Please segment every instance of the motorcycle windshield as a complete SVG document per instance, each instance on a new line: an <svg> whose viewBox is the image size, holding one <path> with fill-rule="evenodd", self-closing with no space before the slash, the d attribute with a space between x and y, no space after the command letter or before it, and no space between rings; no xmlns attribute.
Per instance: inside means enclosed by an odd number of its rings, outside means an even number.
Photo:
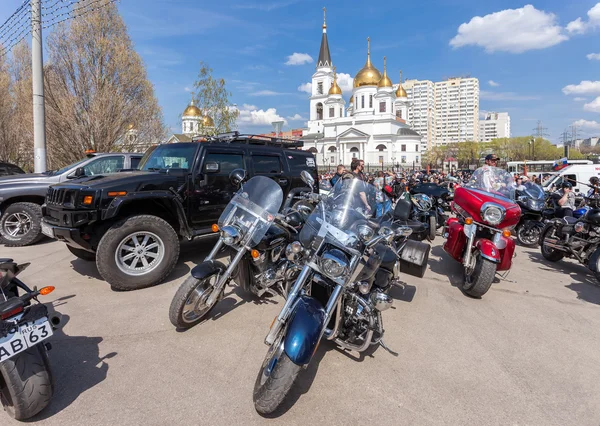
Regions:
<svg viewBox="0 0 600 426"><path fill-rule="evenodd" d="M524 193L529 197L535 200L544 200L545 198L545 193L542 187L539 185L529 182L527 182L524 186L525 188Z"/></svg>
<svg viewBox="0 0 600 426"><path fill-rule="evenodd" d="M474 171L468 182L465 186L469 188L475 189L486 192L493 196L501 196L513 200L515 193L515 183L512 175L505 170L500 168L489 166L484 166Z"/></svg>
<svg viewBox="0 0 600 426"><path fill-rule="evenodd" d="M258 244L267 232L280 208L283 200L283 192L279 184L269 178L262 176L256 176L247 181L234 196L221 215L218 221L219 228L226 226L233 226L240 231L240 245L252 247Z"/></svg>
<svg viewBox="0 0 600 426"><path fill-rule="evenodd" d="M358 224L366 224L365 219L372 218L375 212L375 199L378 189L372 185L355 178L339 179L326 196L322 197L320 202L308 218L299 235L300 242L306 247L314 249L318 247L323 239L342 248L346 247L355 248L359 242L355 229Z"/></svg>

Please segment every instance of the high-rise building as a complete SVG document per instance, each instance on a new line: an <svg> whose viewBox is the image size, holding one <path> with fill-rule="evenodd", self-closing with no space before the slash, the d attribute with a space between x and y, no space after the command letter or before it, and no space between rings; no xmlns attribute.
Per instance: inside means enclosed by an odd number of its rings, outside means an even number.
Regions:
<svg viewBox="0 0 600 426"><path fill-rule="evenodd" d="M463 78L457 77L434 83L435 95L435 124L434 145L445 145L458 142L479 140L479 82L477 78Z"/></svg>
<svg viewBox="0 0 600 426"><path fill-rule="evenodd" d="M497 138L508 138L511 136L510 123L510 115L506 112L487 112L485 118L479 121L479 141L484 142L488 142Z"/></svg>
<svg viewBox="0 0 600 426"><path fill-rule="evenodd" d="M406 80L403 84L409 100L409 106L407 122L415 131L421 135L421 152L430 149L434 142L435 130L435 91L434 82L427 80L416 80Z"/></svg>

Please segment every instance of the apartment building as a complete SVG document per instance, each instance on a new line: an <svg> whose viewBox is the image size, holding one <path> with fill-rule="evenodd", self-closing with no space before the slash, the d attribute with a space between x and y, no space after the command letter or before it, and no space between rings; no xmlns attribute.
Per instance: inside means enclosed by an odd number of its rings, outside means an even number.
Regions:
<svg viewBox="0 0 600 426"><path fill-rule="evenodd" d="M488 112L483 119L480 119L479 124L479 140L482 142L488 142L497 138L507 138L511 137L510 122L510 115L506 112Z"/></svg>
<svg viewBox="0 0 600 426"><path fill-rule="evenodd" d="M407 94L409 100L409 104L407 122L415 131L421 135L421 145L420 150L424 151L432 147L434 143L435 129L435 93L434 82L427 80L417 80L416 79L403 81L403 86Z"/></svg>
<svg viewBox="0 0 600 426"><path fill-rule="evenodd" d="M457 77L434 83L435 99L435 122L434 145L439 146L459 142L479 140L479 82L477 78L463 78Z"/></svg>

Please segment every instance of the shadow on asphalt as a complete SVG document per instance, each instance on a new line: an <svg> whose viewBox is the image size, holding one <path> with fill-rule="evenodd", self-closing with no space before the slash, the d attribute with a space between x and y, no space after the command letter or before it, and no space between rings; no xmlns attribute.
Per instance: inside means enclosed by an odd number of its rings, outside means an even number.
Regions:
<svg viewBox="0 0 600 426"><path fill-rule="evenodd" d="M562 272L565 277L569 277L573 282L565 286L576 293L578 299L594 304L600 305L600 285L591 272L585 266L570 260L563 260L556 262L551 262L545 259L540 252L531 251L527 253L532 261L540 265L541 270Z"/></svg>
<svg viewBox="0 0 600 426"><path fill-rule="evenodd" d="M103 341L103 337L71 336L64 333L63 328L69 321L69 316L63 314L60 327L49 340L52 345L52 349L49 354L51 368L54 379L54 394L47 408L29 421L34 422L49 418L62 411L74 402L82 394L106 379L109 366L106 360L113 358L118 353L112 352L102 357L99 356L99 344ZM56 313L54 306L48 305L49 315Z"/></svg>
<svg viewBox="0 0 600 426"><path fill-rule="evenodd" d="M462 290L462 286L464 281L464 274L462 265L449 256L443 249L441 246L436 246L431 248L431 254L440 259L429 257L428 267L431 271L442 276L448 277L451 285Z"/></svg>
<svg viewBox="0 0 600 426"><path fill-rule="evenodd" d="M389 294L393 299L410 303L413 300L416 293L416 287L412 285L405 283L402 288L395 286L389 289Z"/></svg>

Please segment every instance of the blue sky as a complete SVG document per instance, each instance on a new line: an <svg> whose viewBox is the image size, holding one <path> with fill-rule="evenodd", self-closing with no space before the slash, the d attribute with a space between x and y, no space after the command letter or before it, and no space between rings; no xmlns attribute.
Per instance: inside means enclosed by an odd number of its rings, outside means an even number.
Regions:
<svg viewBox="0 0 600 426"><path fill-rule="evenodd" d="M188 103L201 60L208 62L214 70L214 75L226 79L233 101L242 111L241 130L254 132L271 130L270 122L279 117L286 120L286 129L302 127L308 115L308 95L298 89L310 79L316 63L286 64L294 53L308 55L316 61L321 37L322 7L327 6L328 37L334 63L340 73L352 76L363 66L366 58L366 37L372 37L372 61L382 71L383 55L387 55L388 71L395 84L401 68L405 77L437 81L449 76L470 75L480 80L481 97L480 109L486 111L508 111L511 116L513 135L530 135L538 120L542 120L552 142L557 143L562 132L576 121L580 135L600 135L600 3L596 1L538 1L531 4L509 0L470 0L347 2L302 0L258 1L224 0L214 2L187 0L121 0L119 7L136 48L144 60L168 125L179 132L179 116ZM0 20L6 19L22 0L3 0L0 4Z"/></svg>

